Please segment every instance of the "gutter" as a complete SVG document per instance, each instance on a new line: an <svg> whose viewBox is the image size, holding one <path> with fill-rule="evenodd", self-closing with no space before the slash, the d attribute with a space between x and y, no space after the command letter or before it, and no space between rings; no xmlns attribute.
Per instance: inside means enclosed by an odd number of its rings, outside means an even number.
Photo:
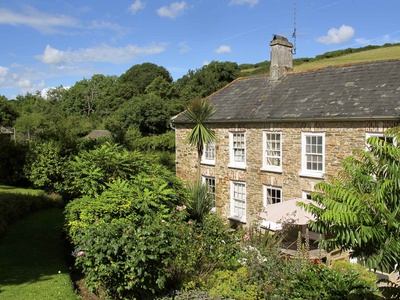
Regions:
<svg viewBox="0 0 400 300"><path fill-rule="evenodd" d="M252 119L222 119L210 120L206 122L206 124L219 123L254 123L277 122L305 122L328 121L369 121L373 120L386 121L400 121L400 117L388 116L373 116L375 117L369 116L371 117L342 117L320 118L285 118L259 119L256 120ZM174 117L170 120L175 124L192 124L192 122L182 121L174 122Z"/></svg>

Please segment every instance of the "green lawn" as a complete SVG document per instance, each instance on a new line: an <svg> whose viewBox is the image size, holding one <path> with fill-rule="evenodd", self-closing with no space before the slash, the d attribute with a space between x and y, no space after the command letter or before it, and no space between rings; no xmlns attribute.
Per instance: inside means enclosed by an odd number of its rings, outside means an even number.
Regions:
<svg viewBox="0 0 400 300"><path fill-rule="evenodd" d="M6 235L0 242L0 300L58 300L75 300L80 299L75 292L68 271L65 254L63 250L63 242L61 234L63 223L63 211L60 209L51 209L37 212L24 219L17 222L8 229Z"/></svg>
<svg viewBox="0 0 400 300"><path fill-rule="evenodd" d="M21 188L5 185L1 185L0 183L0 193L13 193L24 194L39 195L43 194L43 192L42 190L34 189Z"/></svg>

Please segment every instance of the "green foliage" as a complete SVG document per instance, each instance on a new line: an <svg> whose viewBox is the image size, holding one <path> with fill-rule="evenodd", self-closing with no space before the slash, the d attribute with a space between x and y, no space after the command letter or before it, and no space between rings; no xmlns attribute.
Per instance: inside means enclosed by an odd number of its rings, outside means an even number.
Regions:
<svg viewBox="0 0 400 300"><path fill-rule="evenodd" d="M121 146L108 143L108 142L92 150L83 150L69 162L68 168L66 172L66 180L67 184L65 188L68 193L75 196L86 195L94 196L99 194L106 189L106 184L111 182L116 179L129 179L133 174L137 174L142 168L142 164L146 166L145 158L140 153L131 153L125 150Z"/></svg>
<svg viewBox="0 0 400 300"><path fill-rule="evenodd" d="M69 237L76 248L76 265L85 271L85 280L90 288L96 292L101 286L112 299L124 299L128 297L149 297L164 288L167 281L173 275L168 270L181 246L180 238L177 234L183 231L177 229L186 217L186 212L174 209L180 192L167 186L174 183L165 182L162 177L154 177L141 173L130 181L118 180L108 184L108 189L95 198L85 197L70 202L66 207L66 227Z"/></svg>
<svg viewBox="0 0 400 300"><path fill-rule="evenodd" d="M317 264L307 263L301 268L297 269L297 271L291 274L286 278L284 283L274 291L275 299L330 299L334 300L349 299L381 299L375 293L377 290L376 285L361 279L359 273L355 272L349 272L345 274L338 270L331 269L323 265ZM296 262L291 266L296 270Z"/></svg>
<svg viewBox="0 0 400 300"><path fill-rule="evenodd" d="M186 102L186 103L196 98L203 98L210 95L234 80L239 77L240 68L236 63L228 62L218 62L214 61L209 64L202 67L202 68L195 71L189 69L188 74L177 80L176 84L176 88L180 98Z"/></svg>
<svg viewBox="0 0 400 300"><path fill-rule="evenodd" d="M61 184L65 165L65 158L62 153L62 148L60 143L52 140L46 141L39 140L29 142L29 149L27 155L27 163L25 167L25 174L29 181L37 188L43 189L47 192L59 192L63 189Z"/></svg>
<svg viewBox="0 0 400 300"><path fill-rule="evenodd" d="M184 114L190 121L194 123L194 126L187 137L185 139L191 146L195 146L197 150L198 156L198 180L200 180L200 172L201 158L205 145L210 143L215 142L216 138L215 133L207 127L205 123L216 111L207 99L200 99L198 98L191 101L187 109Z"/></svg>
<svg viewBox="0 0 400 300"><path fill-rule="evenodd" d="M369 268L380 268L384 270L390 270L399 261L400 245L400 203L399 199L400 191L400 149L394 144L372 136L368 141L369 151L357 150L354 156L347 158L343 164L343 169L335 180L320 183L315 187L319 192L312 196L320 205L304 205L307 209L317 216L317 220L309 225L313 230L328 234L329 238L324 241L322 246L331 249L337 248L345 250L353 250L352 255L365 262ZM400 140L400 134L399 127L386 131L385 136L390 140Z"/></svg>
<svg viewBox="0 0 400 300"><path fill-rule="evenodd" d="M60 197L56 196L51 196L41 193L38 195L25 194L13 193L2 192L0 195L0 236L2 236L10 224L32 212L37 211L43 209L57 207L62 207L63 203Z"/></svg>
<svg viewBox="0 0 400 300"><path fill-rule="evenodd" d="M204 287L208 277L214 270L221 269L230 269L238 267L238 257L239 251L237 233L230 231L228 226L221 217L216 214L209 214L200 222L190 220L184 223L179 227L180 231L178 234L180 238L180 250L174 260L170 269L173 275L174 281L177 285L183 287L183 289L194 289ZM185 210L184 206L178 206L177 210Z"/></svg>
<svg viewBox="0 0 400 300"><path fill-rule="evenodd" d="M377 278L376 274L368 270L363 266L359 264L355 263L350 263L349 261L345 260L339 260L333 262L331 268L334 270L338 270L342 272L342 273L346 275L348 274L355 273L359 275L359 279L366 282L369 286L373 287L376 283L377 282Z"/></svg>
<svg viewBox="0 0 400 300"><path fill-rule="evenodd" d="M0 126L11 126L15 120L18 116L18 113L14 108L9 102L5 96L0 95Z"/></svg>
<svg viewBox="0 0 400 300"><path fill-rule="evenodd" d="M216 298L228 299L245 300L253 300L262 299L259 294L257 285L249 283L247 279L248 277L249 269L244 266L236 270L218 270L213 273L209 280L212 282L212 286L209 291L210 295Z"/></svg>
<svg viewBox="0 0 400 300"><path fill-rule="evenodd" d="M153 214L151 219L147 218L138 224L128 219L113 219L109 224L101 221L89 226L82 230L82 237L76 249L76 265L82 268L85 273L85 282L92 291L98 291L101 287L111 299L151 299L155 293L163 289L170 276L167 269L176 254L180 242L175 230L176 224L179 224L179 216L170 216L168 222L163 219L158 215Z"/></svg>
<svg viewBox="0 0 400 300"><path fill-rule="evenodd" d="M118 78L118 83L122 92L123 92L121 96L126 100L130 100L134 96L145 93L147 87L153 83L156 78L161 78L168 82L172 82L172 78L169 72L165 68L152 63L147 62L142 64L133 66Z"/></svg>
<svg viewBox="0 0 400 300"><path fill-rule="evenodd" d="M73 196L77 197L86 195L89 196L96 196L100 194L108 188L108 184L113 182L118 179L121 180L135 181L139 176L143 177L147 177L156 182L160 182L167 184L169 188L175 189L176 194L175 201L181 201L183 194L182 184L171 171L168 170L157 162L152 155L145 155L138 152L130 152L126 150L121 146L114 144L106 143L94 149L82 151L70 161L65 172L65 184L64 188L65 192L69 194L69 197Z"/></svg>
<svg viewBox="0 0 400 300"><path fill-rule="evenodd" d="M14 185L19 184L21 185L26 184L26 179L24 175L23 168L28 147L26 143L19 142L15 142L8 137L0 134L0 182L4 184L9 184Z"/></svg>
<svg viewBox="0 0 400 300"><path fill-rule="evenodd" d="M214 206L214 199L213 195L209 193L209 187L205 184L199 181L195 181L192 185L188 185L188 190L189 194L186 202L187 208L189 215L189 217L197 221L201 222L211 211Z"/></svg>
<svg viewBox="0 0 400 300"><path fill-rule="evenodd" d="M127 148L132 150L145 151L145 152L150 151L165 151L174 152L175 148L175 135L174 131L169 131L163 134L143 137L138 136L136 130L128 130L125 135L125 140Z"/></svg>

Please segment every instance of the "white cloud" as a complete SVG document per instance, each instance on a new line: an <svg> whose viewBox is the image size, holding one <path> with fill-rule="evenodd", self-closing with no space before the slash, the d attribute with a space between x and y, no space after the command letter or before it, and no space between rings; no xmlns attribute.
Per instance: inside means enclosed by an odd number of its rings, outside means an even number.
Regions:
<svg viewBox="0 0 400 300"><path fill-rule="evenodd" d="M230 46L225 45L221 45L220 47L215 50L215 52L219 54L226 53L231 53L231 49Z"/></svg>
<svg viewBox="0 0 400 300"><path fill-rule="evenodd" d="M182 15L185 10L188 9L188 6L186 2L184 1L180 2L175 2L173 3L169 6L164 6L158 9L157 10L158 15L159 13L159 16L174 19L179 16Z"/></svg>
<svg viewBox="0 0 400 300"><path fill-rule="evenodd" d="M79 49L75 51L68 50L64 51L53 48L48 44L42 55L37 55L36 58L46 64L52 65L71 64L83 62L103 62L117 64L134 61L137 57L161 53L165 50L165 45L161 44L156 44L145 47L141 47L133 45L128 45L124 47L112 47L106 44L91 48Z"/></svg>
<svg viewBox="0 0 400 300"><path fill-rule="evenodd" d="M133 4L131 4L129 9L131 13L135 14L140 10L144 9L146 5L146 3L145 3L140 0L136 0Z"/></svg>
<svg viewBox="0 0 400 300"><path fill-rule="evenodd" d="M351 26L343 25L338 29L336 28L331 28L328 32L326 36L324 36L317 38L317 41L324 44L338 44L343 43L351 39L354 35L355 31Z"/></svg>
<svg viewBox="0 0 400 300"><path fill-rule="evenodd" d="M10 70L6 67L0 66L0 78L3 77L4 77L8 74L8 70Z"/></svg>
<svg viewBox="0 0 400 300"><path fill-rule="evenodd" d="M191 49L188 43L186 42L181 42L179 43L180 53L186 53L190 51Z"/></svg>
<svg viewBox="0 0 400 300"><path fill-rule="evenodd" d="M245 4L251 6L249 7L253 7L259 3L259 0L231 0L229 4L232 5L243 5Z"/></svg>
<svg viewBox="0 0 400 300"><path fill-rule="evenodd" d="M57 32L56 28L61 27L78 27L78 21L74 18L67 16L59 14L51 14L43 13L34 8L30 6L25 6L24 11L21 13L14 12L8 9L0 8L0 24L15 26L27 26L35 29L43 33L48 34Z"/></svg>
<svg viewBox="0 0 400 300"><path fill-rule="evenodd" d="M63 64L66 62L65 59L65 54L66 52L53 48L49 45L47 45L45 49L44 53L40 58L41 61L46 64Z"/></svg>

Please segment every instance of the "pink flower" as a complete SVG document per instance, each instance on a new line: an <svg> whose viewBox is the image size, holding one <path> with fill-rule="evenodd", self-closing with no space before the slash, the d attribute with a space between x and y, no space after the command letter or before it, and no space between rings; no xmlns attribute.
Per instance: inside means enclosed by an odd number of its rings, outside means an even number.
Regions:
<svg viewBox="0 0 400 300"><path fill-rule="evenodd" d="M182 206L177 206L176 209L180 212L186 209L186 206L184 205Z"/></svg>
<svg viewBox="0 0 400 300"><path fill-rule="evenodd" d="M80 256L84 256L85 254L85 252L83 251L79 251L77 254L78 258Z"/></svg>
<svg viewBox="0 0 400 300"><path fill-rule="evenodd" d="M250 238L250 234L248 233L246 233L246 236L245 234L243 238L244 242L247 242Z"/></svg>
<svg viewBox="0 0 400 300"><path fill-rule="evenodd" d="M127 231L128 234L132 232L131 231L129 228Z"/></svg>
<svg viewBox="0 0 400 300"><path fill-rule="evenodd" d="M188 221L188 225L192 225L194 223L192 221Z"/></svg>

